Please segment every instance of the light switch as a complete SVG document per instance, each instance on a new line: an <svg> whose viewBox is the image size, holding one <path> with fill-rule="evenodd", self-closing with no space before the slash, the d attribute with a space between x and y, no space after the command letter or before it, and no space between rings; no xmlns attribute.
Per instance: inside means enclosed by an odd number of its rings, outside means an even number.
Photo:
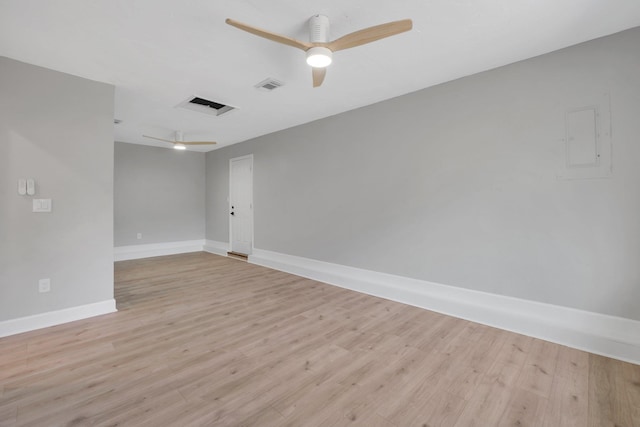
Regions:
<svg viewBox="0 0 640 427"><path fill-rule="evenodd" d="M33 199L33 212L46 213L51 212L52 210L52 200L50 199Z"/></svg>
<svg viewBox="0 0 640 427"><path fill-rule="evenodd" d="M18 179L18 194L21 195L26 195L27 191L27 189L26 180L22 178L20 179Z"/></svg>
<svg viewBox="0 0 640 427"><path fill-rule="evenodd" d="M26 182L26 189L27 195L34 195L35 193L35 183L34 179L27 179Z"/></svg>

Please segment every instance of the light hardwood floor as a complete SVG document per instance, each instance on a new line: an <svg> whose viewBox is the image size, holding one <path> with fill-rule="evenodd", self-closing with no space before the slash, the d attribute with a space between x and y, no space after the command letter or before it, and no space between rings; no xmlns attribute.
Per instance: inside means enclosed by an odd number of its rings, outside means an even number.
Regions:
<svg viewBox="0 0 640 427"><path fill-rule="evenodd" d="M358 293L216 255L197 253L116 263L116 299L120 312L0 339L0 426L365 426L369 427L440 426L640 426L640 367L558 345Z"/></svg>

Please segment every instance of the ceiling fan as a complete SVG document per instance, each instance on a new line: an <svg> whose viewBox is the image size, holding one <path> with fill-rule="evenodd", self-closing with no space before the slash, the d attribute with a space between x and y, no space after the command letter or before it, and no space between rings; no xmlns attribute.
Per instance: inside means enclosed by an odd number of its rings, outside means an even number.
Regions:
<svg viewBox="0 0 640 427"><path fill-rule="evenodd" d="M143 137L149 138L173 144L173 148L180 150L185 150L187 145L209 145L216 144L216 141L184 141L183 135L183 131L175 131L175 135L173 140L170 140L151 136L143 135Z"/></svg>
<svg viewBox="0 0 640 427"><path fill-rule="evenodd" d="M251 26L228 18L225 22L230 25L258 36L306 51L306 61L312 67L313 87L319 87L325 78L326 68L332 61L333 52L359 46L407 31L412 30L412 21L408 19L400 20L366 28L343 36L333 41L329 41L329 18L324 15L314 15L309 20L309 42L302 41Z"/></svg>

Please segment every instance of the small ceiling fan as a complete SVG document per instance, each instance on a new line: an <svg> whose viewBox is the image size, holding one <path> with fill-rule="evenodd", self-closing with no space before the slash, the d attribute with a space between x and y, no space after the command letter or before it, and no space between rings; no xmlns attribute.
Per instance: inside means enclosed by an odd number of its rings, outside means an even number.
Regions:
<svg viewBox="0 0 640 427"><path fill-rule="evenodd" d="M325 78L326 68L332 61L332 54L337 51L355 47L408 31L412 29L412 20L406 19L387 23L363 29L343 36L333 41L329 41L329 18L324 15L314 15L309 20L309 42L302 41L251 26L228 18L225 22L235 27L261 37L306 51L306 61L312 67L313 87L319 87Z"/></svg>
<svg viewBox="0 0 640 427"><path fill-rule="evenodd" d="M185 150L187 145L211 145L217 143L214 141L184 141L183 135L183 131L175 131L174 140L170 140L151 136L143 135L144 137L161 141L173 144L173 148L180 150Z"/></svg>

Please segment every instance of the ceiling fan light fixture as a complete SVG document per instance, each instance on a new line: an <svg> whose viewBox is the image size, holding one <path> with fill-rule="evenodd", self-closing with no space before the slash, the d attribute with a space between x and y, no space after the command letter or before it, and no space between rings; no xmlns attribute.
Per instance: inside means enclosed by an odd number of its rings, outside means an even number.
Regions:
<svg viewBox="0 0 640 427"><path fill-rule="evenodd" d="M314 46L316 47L312 47L306 51L306 60L307 64L315 68L324 68L330 65L332 61L332 52L329 48L318 46Z"/></svg>
<svg viewBox="0 0 640 427"><path fill-rule="evenodd" d="M312 68L313 87L318 87L323 83L326 72L326 67L332 63L332 53L338 51L352 48L366 44L411 30L413 25L410 19L399 20L369 27L350 33L332 41L329 38L329 18L324 15L315 15L308 19L309 31L309 42L302 41L265 30L227 18L226 23L239 29L266 39L306 51L306 61Z"/></svg>
<svg viewBox="0 0 640 427"><path fill-rule="evenodd" d="M181 143L175 143L173 148L177 150L186 150L186 145L185 145Z"/></svg>

